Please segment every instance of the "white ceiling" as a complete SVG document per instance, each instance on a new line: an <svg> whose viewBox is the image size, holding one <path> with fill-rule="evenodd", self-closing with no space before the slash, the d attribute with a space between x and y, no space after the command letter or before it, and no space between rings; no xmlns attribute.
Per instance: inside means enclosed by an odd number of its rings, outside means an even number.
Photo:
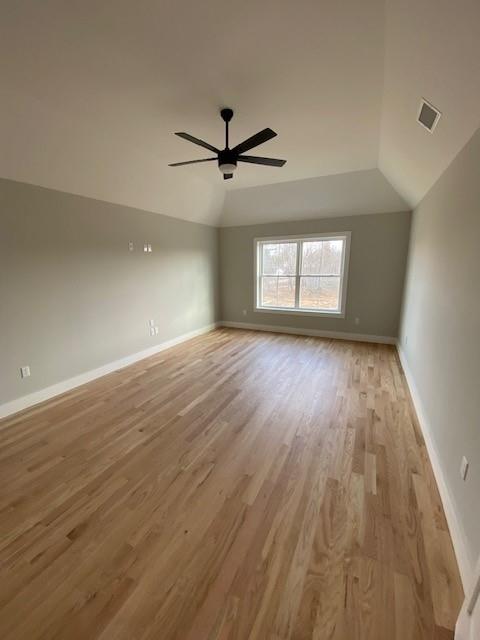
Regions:
<svg viewBox="0 0 480 640"><path fill-rule="evenodd" d="M480 0L387 0L385 68L385 79L380 140L379 167L392 184L412 205L416 205L472 136L480 124ZM443 113L432 135L415 122L420 100L423 96Z"/></svg>
<svg viewBox="0 0 480 640"><path fill-rule="evenodd" d="M402 201L374 169L378 167L411 206L416 204L480 124L480 37L480 2L473 0L385 0L344 0L335 3L324 0L245 0L236 4L221 0L103 1L28 0L2 4L0 11L0 176L210 224L226 223L235 224L242 220L233 203L248 201L256 186L295 181L287 193L295 193L300 179L323 177L309 184L309 203L278 206L278 217L302 218L318 192L318 210L325 210L338 182L334 174L347 174L342 183L351 186L341 198L342 213L368 210L369 205L385 201L387 210ZM251 153L287 158L284 169L241 164L233 180L224 183L214 163L169 169L167 163L210 156L209 152L171 135L182 130L222 147L224 126L217 113L222 105L236 109L230 132L234 143L269 125L280 135ZM422 94L444 113L434 135L423 130L414 120ZM275 215L275 205L256 207L257 222ZM356 172L368 178L351 182Z"/></svg>

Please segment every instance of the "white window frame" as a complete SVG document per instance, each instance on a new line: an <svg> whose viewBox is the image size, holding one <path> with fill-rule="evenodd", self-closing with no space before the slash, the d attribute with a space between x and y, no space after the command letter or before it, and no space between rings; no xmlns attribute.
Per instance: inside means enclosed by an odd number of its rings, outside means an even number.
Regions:
<svg viewBox="0 0 480 640"><path fill-rule="evenodd" d="M305 315L344 318L345 314L349 260L350 254L351 231L342 232L309 234L302 235L262 237L254 238L254 312L295 315ZM341 263L339 296L340 304L340 309L336 310L312 309L301 309L299 306L302 248L302 242L318 240L323 241L344 239ZM269 307L261 306L261 283L262 245L272 243L282 243L297 243L297 255L295 297L295 307Z"/></svg>

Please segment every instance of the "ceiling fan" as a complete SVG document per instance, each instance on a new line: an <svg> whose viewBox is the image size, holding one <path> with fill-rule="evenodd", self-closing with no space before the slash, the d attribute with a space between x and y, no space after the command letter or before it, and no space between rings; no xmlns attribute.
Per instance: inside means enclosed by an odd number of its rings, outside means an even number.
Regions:
<svg viewBox="0 0 480 640"><path fill-rule="evenodd" d="M225 149L220 150L204 141L184 132L175 132L176 135L213 152L218 155L213 157L169 164L169 166L179 166L212 161L217 160L219 168L225 180L233 178L233 174L237 167L237 162L244 162L262 165L281 167L286 163L286 160L255 156L243 155L243 153L273 138L277 135L272 129L266 128L240 143L231 149L229 147L229 123L233 116L233 110L229 108L222 108L220 114L225 123L226 131Z"/></svg>

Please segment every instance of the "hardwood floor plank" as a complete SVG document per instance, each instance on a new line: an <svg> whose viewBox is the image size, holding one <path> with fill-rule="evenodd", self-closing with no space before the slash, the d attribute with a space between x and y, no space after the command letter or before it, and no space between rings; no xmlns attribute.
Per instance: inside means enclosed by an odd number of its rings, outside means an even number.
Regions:
<svg viewBox="0 0 480 640"><path fill-rule="evenodd" d="M392 346L223 329L195 338L0 422L0 637L4 640L317 640L411 640L451 638L463 594L444 512L397 354Z"/></svg>

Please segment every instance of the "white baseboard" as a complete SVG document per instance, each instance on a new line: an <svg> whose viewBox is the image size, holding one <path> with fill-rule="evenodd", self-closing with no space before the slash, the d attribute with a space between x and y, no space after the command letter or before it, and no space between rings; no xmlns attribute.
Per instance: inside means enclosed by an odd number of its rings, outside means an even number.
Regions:
<svg viewBox="0 0 480 640"><path fill-rule="evenodd" d="M480 606L477 606L473 613L469 615L464 604L460 613L455 629L455 640L478 640L480 636Z"/></svg>
<svg viewBox="0 0 480 640"><path fill-rule="evenodd" d="M0 418L8 416L51 398L112 372L125 367L138 361L212 330L218 326L218 323L214 323L181 335L153 346L141 351L124 357L92 370L85 372L73 377L0 405Z"/></svg>
<svg viewBox="0 0 480 640"><path fill-rule="evenodd" d="M480 636L480 557L479 555L474 574L474 578L468 590L465 590L466 597L457 622L455 630L455 640L477 640Z"/></svg>
<svg viewBox="0 0 480 640"><path fill-rule="evenodd" d="M410 392L419 423L424 439L444 509L454 548L465 594L472 582L474 572L467 549L466 538L461 521L457 514L453 500L446 480L433 436L433 430L422 403L416 384L401 346L397 342L397 349Z"/></svg>
<svg viewBox="0 0 480 640"><path fill-rule="evenodd" d="M241 329L261 331L318 337L332 338L344 340L388 344L396 344L397 340L395 337L353 333L333 331L317 330L271 325L246 323L240 322L222 321L218 324L225 327L237 328Z"/></svg>

